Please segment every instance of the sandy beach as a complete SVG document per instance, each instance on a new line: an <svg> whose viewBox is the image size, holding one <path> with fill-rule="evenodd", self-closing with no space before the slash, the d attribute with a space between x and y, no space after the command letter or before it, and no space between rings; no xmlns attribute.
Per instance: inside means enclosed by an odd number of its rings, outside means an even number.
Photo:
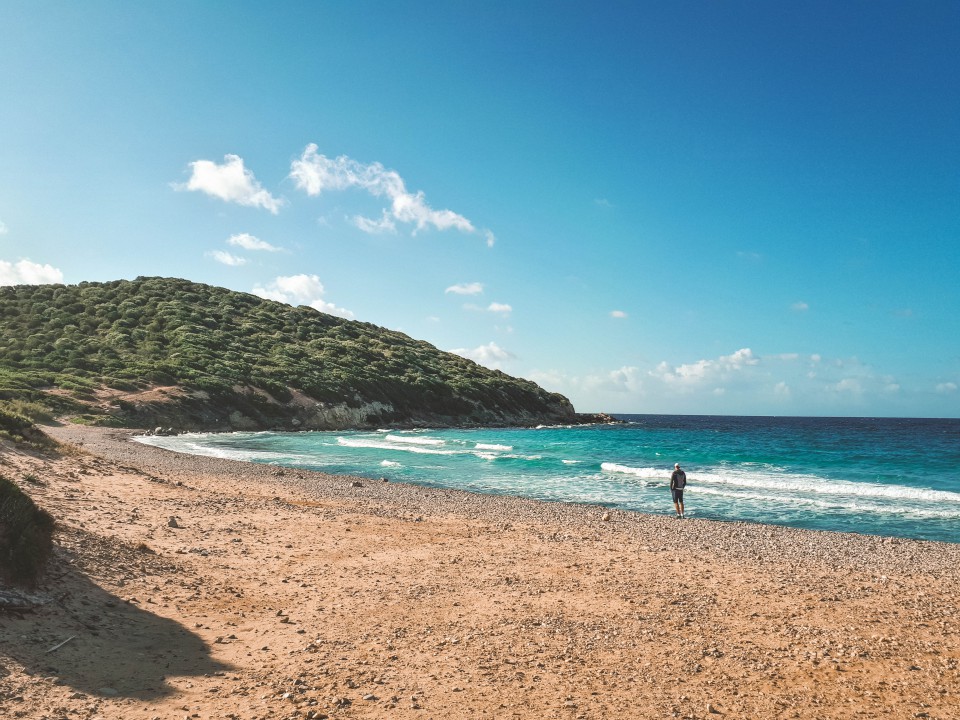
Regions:
<svg viewBox="0 0 960 720"><path fill-rule="evenodd" d="M130 432L62 425L47 432L75 450L50 459L3 447L0 472L15 480L58 520L57 551L28 608L0 610L0 716L14 718L765 718L960 718L960 625L955 604L960 591L960 545L673 518L666 494L662 517L473 494L181 455L128 441Z"/></svg>

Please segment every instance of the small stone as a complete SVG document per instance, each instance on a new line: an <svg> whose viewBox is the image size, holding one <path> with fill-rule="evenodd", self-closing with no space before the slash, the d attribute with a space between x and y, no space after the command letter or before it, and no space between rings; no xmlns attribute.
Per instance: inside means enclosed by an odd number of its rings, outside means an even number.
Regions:
<svg viewBox="0 0 960 720"><path fill-rule="evenodd" d="M167 525L171 528L179 528L181 527L178 522L176 517L175 516L171 516L168 521Z"/></svg>
<svg viewBox="0 0 960 720"><path fill-rule="evenodd" d="M351 483L351 487L358 488L364 487L360 481L354 481L352 482Z"/></svg>
<svg viewBox="0 0 960 720"><path fill-rule="evenodd" d="M604 513L602 517L602 521L605 522L609 522L611 518L610 513Z"/></svg>

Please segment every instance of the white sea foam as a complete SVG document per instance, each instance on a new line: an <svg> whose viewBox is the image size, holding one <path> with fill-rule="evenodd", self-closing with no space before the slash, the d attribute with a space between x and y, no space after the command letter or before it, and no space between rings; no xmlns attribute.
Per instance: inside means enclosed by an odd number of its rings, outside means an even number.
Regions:
<svg viewBox="0 0 960 720"><path fill-rule="evenodd" d="M614 463L605 462L601 464L601 468L604 472L627 474L642 478L664 478L668 476L663 468L643 467L643 468L627 466Z"/></svg>
<svg viewBox="0 0 960 720"><path fill-rule="evenodd" d="M345 447L362 448L369 448L402 452L410 452L424 454L447 455L451 455L458 454L454 450L439 450L428 447L424 447L414 444L409 444L405 445L401 443L385 442L372 439L337 437L338 444Z"/></svg>
<svg viewBox="0 0 960 720"><path fill-rule="evenodd" d="M514 449L513 447L508 445L491 444L483 443L476 443L475 448L477 450L484 450L501 451L508 452Z"/></svg>
<svg viewBox="0 0 960 720"><path fill-rule="evenodd" d="M774 494L759 492L748 492L702 486L697 488L697 494L736 499L736 503L747 502L754 502L776 507L790 506L815 508L815 511L834 511L838 510L855 515L861 515L865 513L892 515L899 517L926 518L960 518L960 509L945 509L941 507L895 504L886 504L882 500L878 502L852 496L848 499L833 497L829 499L786 494Z"/></svg>
<svg viewBox="0 0 960 720"><path fill-rule="evenodd" d="M563 464L570 465L578 464L582 461L577 460L567 459L563 459L562 462Z"/></svg>
<svg viewBox="0 0 960 720"><path fill-rule="evenodd" d="M409 437L391 434L386 436L386 439L392 442L420 445L437 446L441 446L446 444L445 440L437 438L423 437Z"/></svg>
<svg viewBox="0 0 960 720"><path fill-rule="evenodd" d="M900 485L833 480L811 475L793 475L759 472L755 474L727 473L708 473L688 474L689 486L695 487L698 483L770 490L785 494L792 493L804 493L817 495L850 496L900 501L913 501L925 503L939 503L960 504L960 493L910 487Z"/></svg>
<svg viewBox="0 0 960 720"><path fill-rule="evenodd" d="M384 460L379 464L383 467L402 467L401 463L394 461Z"/></svg>

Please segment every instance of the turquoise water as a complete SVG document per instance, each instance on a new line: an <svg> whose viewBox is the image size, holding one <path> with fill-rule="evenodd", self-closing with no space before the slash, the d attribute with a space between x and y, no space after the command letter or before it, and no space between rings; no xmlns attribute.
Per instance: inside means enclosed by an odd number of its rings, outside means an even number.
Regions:
<svg viewBox="0 0 960 720"><path fill-rule="evenodd" d="M429 486L522 496L552 501L593 503L615 508L673 515L667 482L674 462L680 462L689 476L685 499L687 516L945 541L960 543L960 420L727 417L628 415L624 425L506 429L197 434L139 438L146 443L182 452L402 481Z"/></svg>

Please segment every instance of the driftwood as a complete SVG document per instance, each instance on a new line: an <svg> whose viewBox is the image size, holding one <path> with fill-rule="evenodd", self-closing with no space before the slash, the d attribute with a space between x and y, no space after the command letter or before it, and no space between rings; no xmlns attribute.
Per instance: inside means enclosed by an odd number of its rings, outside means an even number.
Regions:
<svg viewBox="0 0 960 720"><path fill-rule="evenodd" d="M49 654L57 650L65 645L77 636L70 636L65 640L47 650L45 654Z"/></svg>
<svg viewBox="0 0 960 720"><path fill-rule="evenodd" d="M27 612L31 612L38 607L48 602L48 599L10 588L0 587L0 612L6 612L20 614Z"/></svg>

